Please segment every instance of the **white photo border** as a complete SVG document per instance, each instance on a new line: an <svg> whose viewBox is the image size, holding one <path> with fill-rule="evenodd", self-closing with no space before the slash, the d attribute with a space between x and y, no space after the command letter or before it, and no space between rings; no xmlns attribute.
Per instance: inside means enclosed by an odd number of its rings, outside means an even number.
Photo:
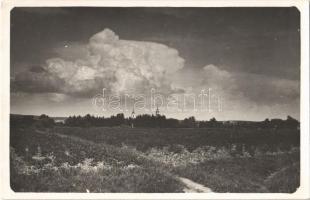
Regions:
<svg viewBox="0 0 310 200"><path fill-rule="evenodd" d="M1 146L0 160L1 174L0 184L1 188L1 198L6 199L310 199L309 188L310 188L309 181L309 152L309 61L309 2L305 0L5 0L1 2L1 55L0 59L1 63L0 71L1 95L0 101L1 125L1 134L0 138ZM10 189L9 156L9 126L10 104L10 11L15 7L155 7L160 7L290 7L295 6L300 12L300 28L301 38L300 42L301 48L301 91L300 95L301 149L301 156L300 187L294 194L274 193L183 193L117 193L26 193L20 192L16 193Z"/></svg>

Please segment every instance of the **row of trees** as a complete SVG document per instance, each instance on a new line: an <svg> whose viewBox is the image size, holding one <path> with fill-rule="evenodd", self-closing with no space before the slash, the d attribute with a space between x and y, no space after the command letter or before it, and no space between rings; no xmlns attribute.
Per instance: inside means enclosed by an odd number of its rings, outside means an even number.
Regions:
<svg viewBox="0 0 310 200"><path fill-rule="evenodd" d="M125 119L124 114L121 113L107 118L103 117L98 117L92 116L88 114L83 117L81 116L72 116L68 117L65 121L65 125L68 126L79 126L83 127L96 126L111 126L109 127L118 126L151 127L155 128L156 127L167 127L176 128L180 126L179 120L175 119L168 119L163 115L146 115L148 114L139 115L135 118L130 118L132 117L126 118Z"/></svg>
<svg viewBox="0 0 310 200"><path fill-rule="evenodd" d="M103 117L98 117L92 116L88 114L83 117L79 116L71 116L65 120L65 125L70 126L79 126L83 127L96 126L121 126L144 127L150 127L157 128L155 127L168 128L218 128L233 127L256 128L291 128L295 129L299 128L299 121L289 116L288 116L286 120L278 119L267 119L263 121L259 122L243 121L224 121L226 122L217 121L214 117L207 121L198 121L192 116L183 120L179 120L171 118L167 118L163 115L149 115L147 114L139 115L135 118L125 118L123 113L121 113L107 118Z"/></svg>
<svg viewBox="0 0 310 200"><path fill-rule="evenodd" d="M11 127L26 127L32 125L39 127L51 127L55 125L75 126L82 127L93 127L91 126L99 127L104 126L109 127L120 126L141 127L164 128L230 128L234 127L249 128L274 128L272 129L284 128L299 129L299 121L289 116L288 116L286 120L278 119L267 119L263 121L259 122L243 121L223 121L225 122L217 121L214 117L207 121L198 121L193 117L186 118L183 120L179 120L171 118L167 118L163 115L149 115L147 114L139 115L135 118L125 118L124 114L121 113L107 118L103 117L96 117L88 114L84 116L71 116L66 119L64 123L55 123L54 119L46 115L37 116L33 116L11 115Z"/></svg>

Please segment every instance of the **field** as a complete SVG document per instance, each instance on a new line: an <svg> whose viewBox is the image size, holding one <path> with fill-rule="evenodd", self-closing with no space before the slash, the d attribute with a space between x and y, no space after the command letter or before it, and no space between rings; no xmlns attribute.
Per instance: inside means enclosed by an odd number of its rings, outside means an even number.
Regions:
<svg viewBox="0 0 310 200"><path fill-rule="evenodd" d="M241 128L235 129L205 128L152 128L100 127L94 128L56 127L46 129L28 128L11 128L11 186L14 191L37 192L176 192L206 192L207 190L215 192L276 192L293 193L299 186L299 134L297 130L282 129L277 130L265 129L250 130Z"/></svg>

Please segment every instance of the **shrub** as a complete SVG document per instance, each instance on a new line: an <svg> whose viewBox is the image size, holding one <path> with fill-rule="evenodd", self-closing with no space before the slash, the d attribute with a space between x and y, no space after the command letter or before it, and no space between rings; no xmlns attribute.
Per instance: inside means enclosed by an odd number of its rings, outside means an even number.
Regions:
<svg viewBox="0 0 310 200"><path fill-rule="evenodd" d="M266 179L265 183L270 192L290 193L291 193L295 192L300 185L300 165L299 163L295 163L287 167L285 167L280 170L275 172Z"/></svg>

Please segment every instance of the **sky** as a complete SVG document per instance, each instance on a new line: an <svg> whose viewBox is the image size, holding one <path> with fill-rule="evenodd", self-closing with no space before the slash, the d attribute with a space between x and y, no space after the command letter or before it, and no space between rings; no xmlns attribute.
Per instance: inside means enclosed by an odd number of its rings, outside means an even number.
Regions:
<svg viewBox="0 0 310 200"><path fill-rule="evenodd" d="M214 116L220 120L263 120L267 118L286 118L287 114L299 119L300 83L300 49L299 12L295 7L281 8L156 8L143 7L121 8L70 7L64 8L33 8L14 8L11 13L11 113L22 114L46 114L53 116L84 115L88 113L101 116L107 116L121 112L128 116L134 107L136 114L154 113L155 107L159 107L161 114L180 119L191 116L201 120L207 120Z"/></svg>

